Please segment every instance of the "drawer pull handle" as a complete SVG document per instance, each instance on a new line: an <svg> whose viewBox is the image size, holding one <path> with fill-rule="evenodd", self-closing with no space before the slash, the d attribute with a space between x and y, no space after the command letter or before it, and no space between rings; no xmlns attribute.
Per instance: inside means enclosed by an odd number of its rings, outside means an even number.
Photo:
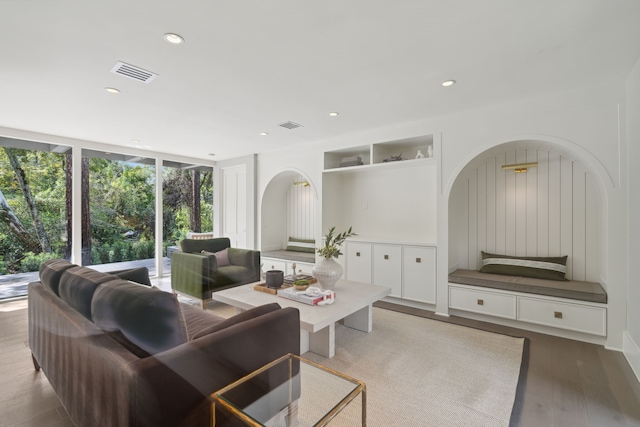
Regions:
<svg viewBox="0 0 640 427"><path fill-rule="evenodd" d="M388 255L384 255L384 259L387 260L389 259L389 256Z"/></svg>
<svg viewBox="0 0 640 427"><path fill-rule="evenodd" d="M561 312L555 311L554 313L554 317L560 319L564 318L563 317L563 313Z"/></svg>
<svg viewBox="0 0 640 427"><path fill-rule="evenodd" d="M483 304L484 306L484 300L482 299L477 299L477 304L482 306Z"/></svg>
<svg viewBox="0 0 640 427"><path fill-rule="evenodd" d="M421 258L416 258L416 263L421 263Z"/></svg>
<svg viewBox="0 0 640 427"><path fill-rule="evenodd" d="M360 257L360 252L356 252L356 256L359 257Z"/></svg>

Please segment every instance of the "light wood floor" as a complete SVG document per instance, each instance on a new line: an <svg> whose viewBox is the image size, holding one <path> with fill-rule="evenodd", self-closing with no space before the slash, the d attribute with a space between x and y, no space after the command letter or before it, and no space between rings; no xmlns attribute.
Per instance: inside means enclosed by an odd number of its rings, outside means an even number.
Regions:
<svg viewBox="0 0 640 427"><path fill-rule="evenodd" d="M545 335L461 318L451 317L448 322L529 338L529 363L523 402L521 427L597 427L640 426L640 386L622 353L607 350L600 346ZM73 425L42 372L36 373L33 368L27 342L26 300L0 304L0 402L0 427L15 426L62 427ZM443 320L431 312L421 310L401 308L416 315ZM375 305L398 310L398 306L381 302ZM160 287L165 287L166 283L159 283Z"/></svg>

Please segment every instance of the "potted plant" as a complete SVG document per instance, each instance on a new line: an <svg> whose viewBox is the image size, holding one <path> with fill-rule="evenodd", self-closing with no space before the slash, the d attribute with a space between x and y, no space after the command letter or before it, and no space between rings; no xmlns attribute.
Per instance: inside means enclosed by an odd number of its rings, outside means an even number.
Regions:
<svg viewBox="0 0 640 427"><path fill-rule="evenodd" d="M335 226L330 228L328 232L324 237L324 246L316 250L319 255L322 256L321 260L317 263L312 270L312 275L317 279L320 286L326 290L332 290L336 283L343 273L343 268L335 259L342 255L341 246L348 237L356 236L351 227L346 231L335 234Z"/></svg>

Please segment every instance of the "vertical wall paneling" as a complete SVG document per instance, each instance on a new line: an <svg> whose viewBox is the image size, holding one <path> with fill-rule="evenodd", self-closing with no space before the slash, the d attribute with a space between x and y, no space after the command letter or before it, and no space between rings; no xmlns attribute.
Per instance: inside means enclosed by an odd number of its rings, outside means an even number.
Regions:
<svg viewBox="0 0 640 427"><path fill-rule="evenodd" d="M306 239L312 239L316 236L314 235L315 225L315 202L311 186L296 185L292 185L287 192L287 236L284 237L285 241L290 237ZM300 176L294 181L297 182L305 181L304 177Z"/></svg>
<svg viewBox="0 0 640 427"><path fill-rule="evenodd" d="M477 228L477 245L473 253L474 261L469 263L473 265L480 259L480 248L487 248L487 169L487 165L485 164L479 167L477 176L478 180L477 185L477 206L478 212L476 224Z"/></svg>
<svg viewBox="0 0 640 427"><path fill-rule="evenodd" d="M561 157L560 180L560 216L561 220L560 229L560 254L564 255L568 255L567 266L567 276L572 279L573 251L573 227L572 223L573 219L573 163L565 157Z"/></svg>
<svg viewBox="0 0 640 427"><path fill-rule="evenodd" d="M505 201L506 203L505 215L506 215L505 221L506 225L505 238L505 247L506 253L516 255L516 203L517 199L516 194L516 174L510 170L501 172L505 175L506 187ZM516 163L515 153L507 153L506 160L507 165Z"/></svg>
<svg viewBox="0 0 640 427"><path fill-rule="evenodd" d="M526 213L525 217L526 223L526 245L525 256L536 256L538 253L538 226L537 211L538 199L538 170L536 166L535 168L529 168L525 175L526 181L526 192L525 197ZM527 150L525 163L538 162L537 150Z"/></svg>
<svg viewBox="0 0 640 427"><path fill-rule="evenodd" d="M541 151L537 153L538 168L537 166L537 197L536 202L537 214L536 212L537 228L536 234L537 242L537 252L538 256L549 256L549 167L549 153L545 151Z"/></svg>
<svg viewBox="0 0 640 427"><path fill-rule="evenodd" d="M557 153L543 150L529 149L502 153L468 167L460 174L452 191L450 211L451 253L457 255L458 268L480 269L480 251L522 256L568 256L567 278L578 280L600 281L600 248L601 212L598 188L593 178L583 166ZM516 174L512 170L502 171L502 164L538 162L538 167L529 169L527 173Z"/></svg>
<svg viewBox="0 0 640 427"><path fill-rule="evenodd" d="M467 255L469 264L474 264L478 257L478 228L477 226L478 222L477 217L478 219L478 170L472 170L469 182L469 187L468 196L469 200L468 204L470 212L476 212L475 216L468 215L468 228L469 252Z"/></svg>
<svg viewBox="0 0 640 427"><path fill-rule="evenodd" d="M486 250L491 253L497 253L496 246L496 175L497 171L496 166L496 158L488 159L486 166L486 228Z"/></svg>
<svg viewBox="0 0 640 427"><path fill-rule="evenodd" d="M560 237L561 235L560 229L561 219L560 211L561 205L560 179L561 157L558 153L549 152L548 174L549 204L548 216L549 228L548 238L549 246L549 256L554 254L561 255Z"/></svg>
<svg viewBox="0 0 640 427"><path fill-rule="evenodd" d="M506 196L507 192L506 177L506 172L501 169L501 166L507 164L506 156L502 155L496 158L496 167L495 171L496 179L494 189L495 187L496 203L496 216L495 220L496 236L496 253L503 254L507 252L506 245L506 209L507 203Z"/></svg>
<svg viewBox="0 0 640 427"><path fill-rule="evenodd" d="M585 257L587 258L585 277L591 281L600 281L600 263L591 261L600 259L599 248L601 247L599 227L601 222L600 207L602 202L595 191L587 191L585 199L586 227L585 245L586 251ZM586 176L586 186L587 190L597 188L597 185L593 177L587 173Z"/></svg>
<svg viewBox="0 0 640 427"><path fill-rule="evenodd" d="M223 176L225 201L224 208L224 226L223 228L225 236L237 233L237 208L238 210L237 199L238 194L237 190L238 186L237 178L237 174L233 173L230 173L226 170Z"/></svg>
<svg viewBox="0 0 640 427"><path fill-rule="evenodd" d="M586 172L580 164L574 162L573 169L573 231L572 235L573 239L573 254L572 277L575 280L585 280L586 268Z"/></svg>

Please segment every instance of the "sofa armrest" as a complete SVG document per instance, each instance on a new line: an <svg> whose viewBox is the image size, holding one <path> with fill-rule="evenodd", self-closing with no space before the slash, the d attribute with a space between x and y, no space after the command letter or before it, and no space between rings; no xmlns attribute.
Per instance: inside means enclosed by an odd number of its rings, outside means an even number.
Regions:
<svg viewBox="0 0 640 427"><path fill-rule="evenodd" d="M210 256L194 253L176 252L171 253L171 284L173 289L189 295L200 297L204 291L210 290L211 278L218 268L215 256Z"/></svg>
<svg viewBox="0 0 640 427"><path fill-rule="evenodd" d="M187 419L190 423L198 420L210 420L211 414L210 395L214 392L276 359L288 353L300 354L300 327L298 310L293 308L285 308L271 312L188 342L172 349L136 362L138 374L136 393L139 405L134 412L137 418L135 425L182 425ZM216 419L225 419L224 414L216 414Z"/></svg>

